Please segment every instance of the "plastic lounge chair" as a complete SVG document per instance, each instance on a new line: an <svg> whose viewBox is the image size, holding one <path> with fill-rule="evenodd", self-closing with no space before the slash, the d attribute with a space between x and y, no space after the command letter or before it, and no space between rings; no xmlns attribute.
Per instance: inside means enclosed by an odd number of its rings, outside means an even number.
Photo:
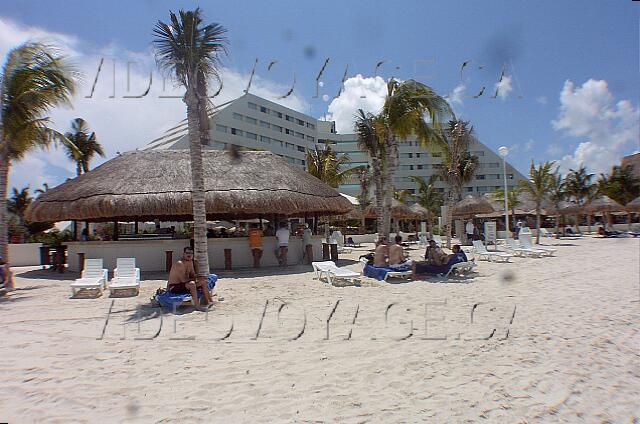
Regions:
<svg viewBox="0 0 640 424"><path fill-rule="evenodd" d="M507 239L507 248L512 251L513 251L515 255L521 256L525 256L540 257L546 253L540 250L528 249L519 246L517 241L513 239Z"/></svg>
<svg viewBox="0 0 640 424"><path fill-rule="evenodd" d="M312 262L312 266L316 274L316 278L321 281L326 281L327 277L326 275L331 268L337 268L335 262L331 261L319 261L317 262Z"/></svg>
<svg viewBox="0 0 640 424"><path fill-rule="evenodd" d="M82 289L93 290L97 290L100 295L107 285L108 273L107 269L103 268L103 259L86 259L84 265L84 269L81 274L81 278L77 279L72 283L70 285L72 292L72 296L75 296L78 290Z"/></svg>
<svg viewBox="0 0 640 424"><path fill-rule="evenodd" d="M441 236L439 235L432 235L432 238L440 248L441 247L443 246L443 241Z"/></svg>
<svg viewBox="0 0 640 424"><path fill-rule="evenodd" d="M172 293L168 291L165 291L154 296L155 301L161 306L165 308L172 308L184 305L192 305L192 297L190 293L178 294ZM218 278L216 274L209 274L208 279L208 289L211 296ZM199 287L197 290L198 296L201 299L203 295L202 291Z"/></svg>
<svg viewBox="0 0 640 424"><path fill-rule="evenodd" d="M519 236L520 241L524 249L525 248L542 251L544 255L549 256L553 256L557 249L551 248L546 247L538 245L533 245L532 240L530 234L524 234Z"/></svg>
<svg viewBox="0 0 640 424"><path fill-rule="evenodd" d="M502 260L503 261L508 262L513 255L505 252L499 251L488 251L484 245L481 240L476 240L472 242L472 243L479 260L482 260L483 257L489 261L491 261L493 257L498 261Z"/></svg>
<svg viewBox="0 0 640 424"><path fill-rule="evenodd" d="M552 233L548 231L544 228L540 228L539 230L541 237L545 237L549 238L552 237Z"/></svg>
<svg viewBox="0 0 640 424"><path fill-rule="evenodd" d="M327 282L332 285L339 285L338 283L341 281L348 281L355 285L360 285L361 273L350 270L345 268L334 267L327 270Z"/></svg>
<svg viewBox="0 0 640 424"><path fill-rule="evenodd" d="M129 290L133 289L136 291L136 295L139 294L140 284L140 269L135 267L135 258L117 258L117 266L114 270L114 276L109 285L109 289L112 294L120 290Z"/></svg>
<svg viewBox="0 0 640 424"><path fill-rule="evenodd" d="M344 245L347 247L357 248L361 247L361 244L354 241L352 237L348 237L347 239L347 243Z"/></svg>
<svg viewBox="0 0 640 424"><path fill-rule="evenodd" d="M449 270L444 277L447 278L450 274L459 275L464 275L470 273L477 264L473 261L469 261L465 262L459 262L452 265Z"/></svg>

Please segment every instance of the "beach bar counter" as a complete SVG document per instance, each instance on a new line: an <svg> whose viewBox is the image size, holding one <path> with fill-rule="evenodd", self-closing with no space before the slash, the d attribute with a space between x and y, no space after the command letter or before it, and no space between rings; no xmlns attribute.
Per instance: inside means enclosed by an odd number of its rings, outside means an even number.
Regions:
<svg viewBox="0 0 640 424"><path fill-rule="evenodd" d="M88 173L81 175L47 191L37 198L26 211L26 219L35 222L53 222L71 220L83 222L112 222L117 229L117 222L178 221L192 221L191 176L188 150L150 150L124 153L106 162ZM313 217L344 214L353 210L353 205L333 188L271 152L253 151L235 152L203 150L203 159L205 198L207 220L243 220L264 219L274 224L296 217L310 221ZM133 239L112 241L87 241L67 242L69 270L79 271L83 258L102 258L106 267L112 269L117 257L134 257L142 271L166 271L169 256L173 262L181 257L183 248L191 243L189 239ZM233 268L252 267L253 259L247 237L208 238L209 261L212 269L229 268L229 260ZM262 266L277 266L275 237L265 236L262 241L263 249ZM289 243L288 265L302 264L302 238L292 233ZM312 236L313 260L322 260L322 236Z"/></svg>

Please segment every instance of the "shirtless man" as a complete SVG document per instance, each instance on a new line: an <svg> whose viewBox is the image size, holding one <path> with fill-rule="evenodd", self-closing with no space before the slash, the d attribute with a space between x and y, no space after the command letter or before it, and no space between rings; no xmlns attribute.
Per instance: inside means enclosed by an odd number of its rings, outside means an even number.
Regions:
<svg viewBox="0 0 640 424"><path fill-rule="evenodd" d="M375 250L374 255L374 267L387 267L388 262L387 262L389 255L389 250L385 236L384 238L382 235L379 239L378 244Z"/></svg>
<svg viewBox="0 0 640 424"><path fill-rule="evenodd" d="M389 267L395 267L399 266L404 265L405 261L406 261L403 248L401 244L402 242L402 236L396 235L395 239L395 243L389 247Z"/></svg>
<svg viewBox="0 0 640 424"><path fill-rule="evenodd" d="M202 306L213 304L208 288L208 284L206 279L197 282L193 259L194 255L193 249L188 246L184 248L182 259L177 261L171 268L168 281L167 290L176 294L182 294L191 293L192 301L196 309L201 310L201 306L197 294L197 287L201 287L206 304Z"/></svg>

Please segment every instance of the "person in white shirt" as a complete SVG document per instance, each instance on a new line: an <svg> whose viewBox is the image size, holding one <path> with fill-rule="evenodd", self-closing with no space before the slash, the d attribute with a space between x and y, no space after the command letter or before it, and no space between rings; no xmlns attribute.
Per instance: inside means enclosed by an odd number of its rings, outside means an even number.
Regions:
<svg viewBox="0 0 640 424"><path fill-rule="evenodd" d="M468 241L470 242L474 240L474 234L475 228L474 224L472 220L469 220L466 225L466 229L465 230L467 237Z"/></svg>
<svg viewBox="0 0 640 424"><path fill-rule="evenodd" d="M287 265L287 257L290 232L287 226L287 222L281 222L279 226L280 227L276 232L276 236L278 243L278 247L276 255L278 259L279 266L283 267Z"/></svg>
<svg viewBox="0 0 640 424"><path fill-rule="evenodd" d="M305 225L302 237L303 243L303 258L306 258L307 264L311 264L313 260L312 237L312 232L307 223Z"/></svg>

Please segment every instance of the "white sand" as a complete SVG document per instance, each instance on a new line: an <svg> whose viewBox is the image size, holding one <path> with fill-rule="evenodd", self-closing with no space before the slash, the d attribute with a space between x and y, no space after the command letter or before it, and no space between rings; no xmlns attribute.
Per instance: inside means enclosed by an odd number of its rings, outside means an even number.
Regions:
<svg viewBox="0 0 640 424"><path fill-rule="evenodd" d="M558 249L557 257L538 259L514 259L511 265L481 262L473 279L451 283L419 282L388 284L366 279L362 287L333 287L317 281L307 267L300 266L281 276L275 269L263 270L260 277L248 270L221 275L218 291L224 298L204 322L205 314L186 309L178 316L177 333L173 334L175 315L165 314L160 334L154 340L137 340L136 305L143 304L140 336L152 336L161 322L147 300L162 281L145 279L139 298L116 299L103 340L98 340L112 299L106 295L97 299L69 299L68 281L53 278L48 271L28 271L17 277L17 290L0 303L0 421L29 422L434 422L634 422L640 419L640 336L639 267L640 239L544 240ZM425 335L425 304L446 301L446 305L426 306L429 319L445 318L427 323L429 338L447 335L447 340L428 340ZM341 300L330 323L329 340L325 340L327 318L337 300ZM267 299L269 303L258 339L253 341ZM235 327L225 342L215 340L227 333L232 316ZM349 334L356 306L359 310L349 341L343 339ZM286 340L301 333L305 309L304 333L295 341ZM291 305L280 310L280 321L276 314L283 300ZM468 323L475 303L474 325ZM197 340L171 340L194 335ZM128 319L124 341L122 322Z"/></svg>

